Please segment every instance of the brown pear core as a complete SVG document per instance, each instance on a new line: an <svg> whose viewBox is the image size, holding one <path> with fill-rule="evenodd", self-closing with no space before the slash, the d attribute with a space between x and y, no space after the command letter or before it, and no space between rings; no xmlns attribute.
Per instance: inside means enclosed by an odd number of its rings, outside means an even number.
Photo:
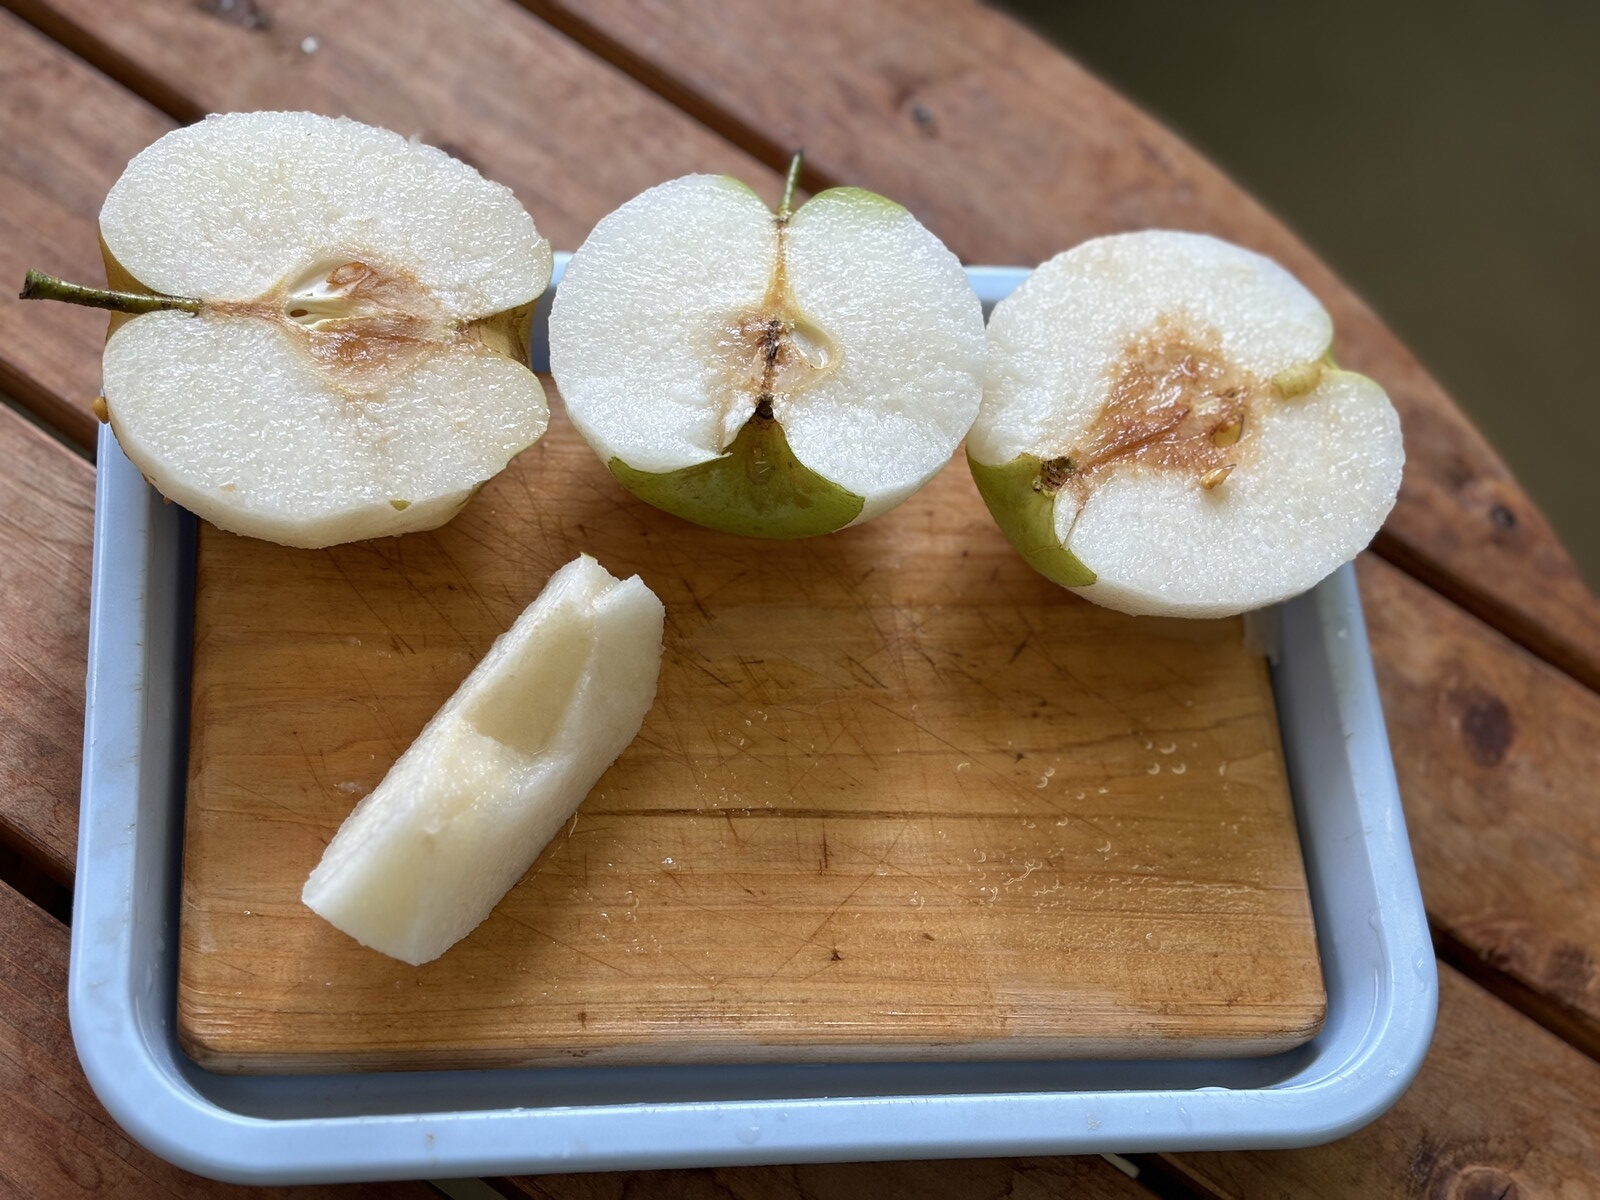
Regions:
<svg viewBox="0 0 1600 1200"><path fill-rule="evenodd" d="M471 329L450 318L434 294L414 275L403 269L352 258L318 265L285 280L259 299L248 301L222 301L207 303L205 312L270 320L302 336L308 353L320 363L346 374L361 374L384 369L429 348L466 339Z"/></svg>
<svg viewBox="0 0 1600 1200"><path fill-rule="evenodd" d="M765 296L748 311L733 315L717 334L712 356L721 374L724 438L719 450L726 450L738 433L738 428L728 429L728 418L755 402L747 422L774 420L773 401L780 396L788 398L800 393L837 364L838 352L831 338L801 315L787 279L787 213L775 218L777 240L776 257Z"/></svg>
<svg viewBox="0 0 1600 1200"><path fill-rule="evenodd" d="M1136 463L1151 469L1188 474L1206 491L1219 487L1250 454L1249 436L1255 415L1269 395L1275 394L1274 381L1258 378L1229 361L1223 354L1218 333L1164 317L1147 332L1129 344L1114 367L1108 399L1072 447L1043 460L1037 489L1051 493L1070 488L1084 498L1097 480L1118 463ZM1320 375L1321 363L1307 366Z"/></svg>

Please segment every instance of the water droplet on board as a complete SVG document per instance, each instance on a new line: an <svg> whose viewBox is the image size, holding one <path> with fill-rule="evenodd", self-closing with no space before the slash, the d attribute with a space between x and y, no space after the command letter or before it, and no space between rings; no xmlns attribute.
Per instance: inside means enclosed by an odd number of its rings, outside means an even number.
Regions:
<svg viewBox="0 0 1600 1200"><path fill-rule="evenodd" d="M1159 774L1161 770L1161 765L1153 761L1147 768L1147 773L1151 775Z"/></svg>
<svg viewBox="0 0 1600 1200"><path fill-rule="evenodd" d="M741 1127L737 1132L736 1136L741 1143L747 1145L753 1145L760 1139L761 1131L760 1126L750 1125Z"/></svg>
<svg viewBox="0 0 1600 1200"><path fill-rule="evenodd" d="M1185 773L1187 769L1187 764L1180 762L1173 765L1171 768L1172 774L1181 775Z"/></svg>
<svg viewBox="0 0 1600 1200"><path fill-rule="evenodd" d="M1158 747L1158 752L1164 755L1168 755L1174 753L1178 745L1174 742L1164 744Z"/></svg>

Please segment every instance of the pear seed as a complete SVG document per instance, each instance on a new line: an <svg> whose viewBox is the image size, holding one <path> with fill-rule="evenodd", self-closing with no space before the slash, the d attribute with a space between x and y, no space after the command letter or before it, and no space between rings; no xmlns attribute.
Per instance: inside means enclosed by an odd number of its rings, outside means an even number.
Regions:
<svg viewBox="0 0 1600 1200"><path fill-rule="evenodd" d="M99 422L104 423L109 423L109 412L106 400L103 394L95 396L92 405L94 415Z"/></svg>
<svg viewBox="0 0 1600 1200"><path fill-rule="evenodd" d="M1201 476L1200 483L1207 490L1212 490L1225 481L1234 468L1234 464L1229 464L1224 466L1207 471Z"/></svg>
<svg viewBox="0 0 1600 1200"><path fill-rule="evenodd" d="M1239 415L1226 421L1213 430L1211 437L1213 445L1220 447L1224 447L1236 444L1242 436L1243 416Z"/></svg>
<svg viewBox="0 0 1600 1200"><path fill-rule="evenodd" d="M410 501L403 499L392 499L388 502L395 511L403 511L410 506Z"/></svg>

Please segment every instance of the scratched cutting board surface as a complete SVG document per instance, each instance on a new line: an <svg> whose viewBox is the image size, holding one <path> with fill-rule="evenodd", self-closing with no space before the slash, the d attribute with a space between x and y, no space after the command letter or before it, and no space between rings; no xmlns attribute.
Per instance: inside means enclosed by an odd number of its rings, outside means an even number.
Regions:
<svg viewBox="0 0 1600 1200"><path fill-rule="evenodd" d="M996 531L959 461L903 507L858 529L800 543L760 542L699 530L631 499L555 412L551 431L441 531L310 553L201 529L198 565L190 777L184 856L179 1027L189 1053L213 1069L259 1072L520 1064L1269 1053L1307 1040L1320 1025L1325 998L1265 661L1245 644L1241 623L1134 619L1090 605L1034 576ZM436 962L414 969L361 947L299 905L299 889L337 827L557 567L582 550L621 576L638 572L667 605L665 652L657 701L640 734L525 878L473 934Z"/></svg>

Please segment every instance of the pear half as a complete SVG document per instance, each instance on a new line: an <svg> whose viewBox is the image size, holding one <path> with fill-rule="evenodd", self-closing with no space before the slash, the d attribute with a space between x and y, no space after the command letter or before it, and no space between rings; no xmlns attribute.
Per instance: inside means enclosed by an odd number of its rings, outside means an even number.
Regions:
<svg viewBox="0 0 1600 1200"><path fill-rule="evenodd" d="M545 431L548 412L542 386L527 366L527 323L551 276L551 249L513 193L439 150L354 121L302 113L260 112L215 116L164 136L133 159L104 201L99 227L112 287L163 294L162 311L115 317L103 360L106 413L127 456L164 495L225 529L295 546L311 547L435 527L454 515L475 490Z"/></svg>
<svg viewBox="0 0 1600 1200"><path fill-rule="evenodd" d="M1405 460L1397 414L1375 382L1331 364L1332 320L1311 293L1275 262L1204 234L1151 231L1095 239L1049 260L995 308L990 318L988 371L982 410L967 441L967 454L979 490L1008 539L1039 572L1097 603L1134 614L1206 617L1230 615L1281 601L1313 586L1369 543L1395 502Z"/></svg>
<svg viewBox="0 0 1600 1200"><path fill-rule="evenodd" d="M527 870L601 776L637 734L655 694L662 649L664 607L638 576L620 582L586 554L560 569L391 768L379 786L346 819L303 888L302 902L335 926L368 947L415 966L434 959L477 926Z"/></svg>
<svg viewBox="0 0 1600 1200"><path fill-rule="evenodd" d="M603 219L572 258L555 296L551 319L551 369L575 426L625 487L655 506L714 529L772 538L814 536L871 518L908 498L946 463L973 421L981 398L984 345L981 307L957 259L903 207L858 187L825 190L791 214L787 198L776 214L744 183L726 176L692 175L651 188Z"/></svg>

